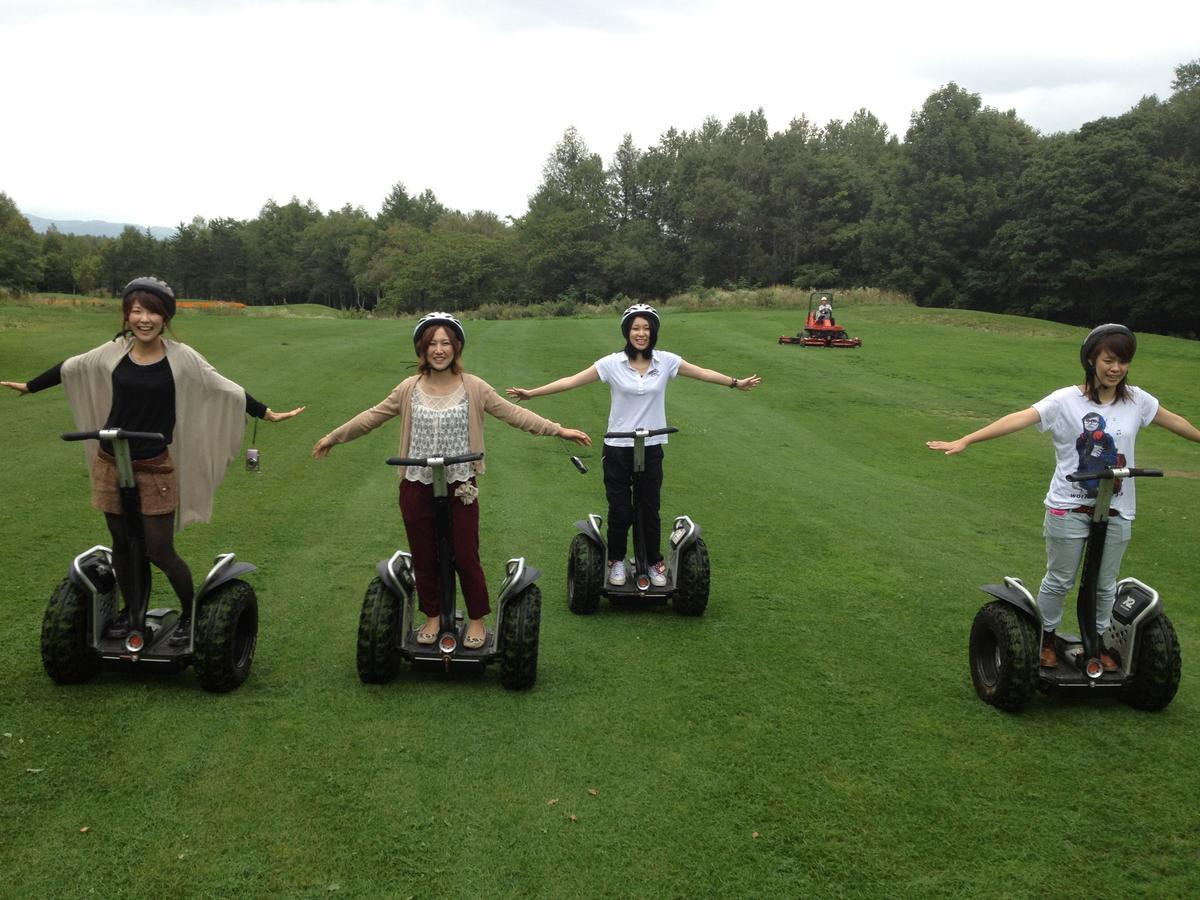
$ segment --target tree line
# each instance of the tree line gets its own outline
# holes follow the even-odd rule
[[[1075,132],[1042,135],[1010,112],[983,106],[979,96],[951,83],[933,92],[914,114],[902,141],[866,109],[819,127],[802,117],[773,134],[761,109],[723,123],[711,118],[693,131],[670,130],[644,151],[627,135],[607,164],[569,127],[546,161],[542,181],[520,219],[447,209],[430,189],[414,195],[397,182],[375,216],[351,205],[326,213],[310,202],[267,203],[253,220],[195,218],[162,242],[132,227],[115,239],[33,232],[12,199],[0,192],[0,284],[16,290],[116,293],[130,277],[152,271],[171,281],[182,296],[263,304],[306,302],[400,314],[441,307],[460,310],[550,300],[659,299],[697,287],[747,287],[788,284],[806,288],[873,286],[908,292],[919,305],[976,309],[1084,324],[1116,319],[1142,330],[1197,336],[1200,325],[1200,59],[1177,67],[1169,99],[1147,97],[1126,113],[1088,123]]]

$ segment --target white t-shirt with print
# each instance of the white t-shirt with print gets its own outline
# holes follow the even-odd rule
[[[643,376],[632,366],[624,351],[614,352],[593,363],[601,380],[610,386],[611,402],[607,432],[634,431],[641,427],[649,430],[666,427],[665,398],[667,383],[677,375],[682,358],[676,354],[655,349],[651,353],[651,366]],[[633,446],[633,438],[605,439],[609,446]],[[667,435],[659,435],[646,439],[647,446],[667,443]]]
[[[1150,424],[1159,410],[1159,400],[1137,387],[1128,386],[1129,400],[1105,405],[1094,403],[1075,385],[1057,390],[1032,406],[1040,414],[1037,430],[1051,433],[1056,455],[1056,466],[1044,503],[1047,508],[1062,509],[1094,505],[1094,482],[1071,483],[1065,476],[1081,469],[1101,469],[1107,466],[1135,466],[1135,441],[1139,429]],[[1110,505],[1124,517],[1133,521],[1136,511],[1135,479],[1120,480]]]

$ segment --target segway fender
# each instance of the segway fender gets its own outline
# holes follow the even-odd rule
[[[392,591],[394,595],[402,600],[407,600],[410,595],[410,588],[413,584],[411,554],[406,551],[397,550],[390,559],[380,561],[377,566],[377,573],[386,586]]]
[[[499,604],[503,605],[509,598],[517,596],[540,577],[541,571],[535,567],[527,566],[523,557],[508,560],[506,564],[506,576],[499,593]]]
[[[245,574],[256,571],[258,567],[246,562],[237,562],[235,556],[232,552],[218,555],[213,566],[206,577],[196,595],[197,601],[224,584]]]
[[[574,523],[575,527],[590,540],[600,547],[604,548],[604,541],[602,537],[600,529],[601,525],[601,517],[597,514],[589,514],[586,520],[579,520]]]
[[[1003,584],[990,584],[981,586],[981,590],[995,598],[1011,605],[1028,616],[1041,627],[1042,619],[1035,599],[1019,578],[1005,576]]]
[[[111,592],[115,585],[115,575],[112,565],[110,549],[98,544],[75,557],[68,572],[68,576],[72,583],[90,595],[97,596]]]

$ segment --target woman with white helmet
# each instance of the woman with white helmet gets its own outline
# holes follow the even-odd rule
[[[304,406],[285,412],[273,412],[238,385],[222,376],[194,349],[165,335],[176,312],[176,296],[167,282],[146,275],[130,281],[122,293],[122,330],[111,340],[90,351],[68,359],[27,382],[0,382],[21,394],[32,394],[62,383],[79,431],[113,428],[163,435],[163,440],[135,439],[129,442],[139,494],[148,559],[166,575],[181,603],[180,621],[169,642],[178,646],[188,640],[194,595],[192,572],[174,548],[173,533],[193,522],[210,520],[214,496],[230,461],[239,453],[247,414],[274,423],[302,413]],[[87,441],[93,506],[104,513],[113,539],[113,566],[123,597],[132,597],[135,576],[131,569],[132,525],[125,519],[117,486],[117,472],[110,442]],[[124,611],[108,632],[119,637],[127,627]]]
[[[1032,425],[1051,433],[1057,462],[1043,504],[1045,508],[1043,528],[1047,554],[1047,569],[1036,599],[1044,620],[1040,665],[1051,669],[1059,665],[1054,635],[1062,620],[1065,597],[1073,586],[1088,533],[1095,503],[1094,482],[1069,482],[1066,476],[1077,471],[1098,471],[1108,466],[1135,467],[1135,440],[1140,429],[1153,423],[1194,442],[1200,442],[1200,431],[1184,418],[1167,410],[1149,393],[1128,383],[1128,374],[1136,349],[1136,336],[1125,325],[1105,324],[1090,331],[1080,348],[1080,361],[1085,373],[1084,383],[1061,388],[1026,409],[1014,412],[954,441],[927,441],[928,448],[950,455],[961,453],[971,444],[1008,435]],[[1100,636],[1110,624],[1119,567],[1131,536],[1131,525],[1136,513],[1135,478],[1116,484],[1097,586],[1096,626]],[[1116,671],[1117,663],[1110,651],[1102,649],[1100,660],[1106,671]]]
[[[558,436],[588,447],[592,441],[586,433],[562,426],[506,401],[485,381],[463,370],[461,359],[467,336],[460,320],[445,312],[435,312],[422,317],[413,331],[413,342],[418,362],[418,373],[402,381],[383,401],[348,421],[317,441],[311,454],[318,460],[327,456],[334,445],[354,440],[396,417],[402,417],[399,456],[413,458],[462,455],[484,451],[484,413],[535,435]],[[448,467],[446,476],[450,492],[457,502],[451,502],[454,559],[469,617],[464,646],[472,650],[482,647],[486,640],[485,618],[491,607],[479,553],[479,508],[476,478],[485,471],[484,459]],[[440,612],[440,596],[435,543],[432,469],[402,466],[399,499],[412,559],[419,604],[427,619],[417,634],[419,644],[433,644],[437,638]]]
[[[506,393],[520,401],[556,393],[599,381],[609,384],[611,400],[607,431],[612,432],[666,428],[665,395],[668,381],[680,375],[746,392],[762,382],[758,374],[739,379],[689,363],[676,354],[656,349],[660,319],[654,307],[640,302],[625,309],[619,326],[626,341],[625,349],[607,355],[580,372],[532,389],[510,387]],[[625,562],[629,531],[634,519],[633,440],[628,438],[606,438],[603,451],[604,480],[608,502],[608,582],[620,586],[626,581]],[[661,550],[660,498],[663,475],[663,445],[668,442],[665,434],[646,439],[644,476],[639,482],[638,502],[644,513],[646,550],[652,584],[659,588],[667,584],[667,573]]]

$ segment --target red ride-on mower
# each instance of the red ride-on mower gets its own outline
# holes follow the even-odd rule
[[[794,336],[784,335],[779,338],[779,344],[796,344],[804,346],[855,348],[861,346],[862,339],[849,337],[843,327],[836,324],[832,309],[833,293],[825,291],[811,293],[804,331]],[[817,310],[813,309],[814,301],[817,301]]]

